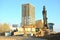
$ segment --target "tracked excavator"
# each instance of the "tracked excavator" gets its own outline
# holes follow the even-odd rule
[[[47,13],[45,6],[43,6],[43,12],[42,10],[43,18],[43,28],[36,28],[36,33],[33,35],[36,37],[42,37],[46,36],[50,34],[50,31],[47,24],[47,16],[46,11]]]

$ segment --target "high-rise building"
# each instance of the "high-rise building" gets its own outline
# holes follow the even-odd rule
[[[22,4],[22,25],[25,26],[31,25],[35,24],[35,7],[28,3],[29,4]]]

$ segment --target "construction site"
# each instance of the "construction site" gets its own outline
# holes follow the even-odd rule
[[[55,37],[57,37],[58,39],[59,40],[59,38],[58,37],[60,37],[59,35],[60,35],[60,33],[56,33],[54,32],[53,27],[54,27],[54,23],[48,23],[47,11],[45,5],[44,4],[42,9],[42,17],[43,17],[43,20],[40,19],[40,20],[37,20],[35,21],[35,7],[32,5],[28,3],[27,4],[22,4],[22,18],[21,18],[21,27],[19,28],[16,27],[16,29],[15,30],[12,30],[10,31],[9,32],[7,31],[7,32],[4,32],[4,35],[7,37],[7,36],[12,36],[11,38],[13,37],[13,38],[15,37],[17,38],[21,36],[22,36],[21,39],[25,40],[22,37],[26,38],[25,37],[32,37],[32,40],[33,38],[42,38],[47,40],[47,39],[50,40],[51,39],[51,40],[55,40]],[[2,33],[0,35],[3,35]],[[59,36],[57,37],[57,35]],[[53,37],[54,39],[52,39]],[[36,40],[38,40],[38,39],[36,39]],[[15,26],[15,25],[12,25]],[[19,36],[17,37],[17,36]],[[17,39],[16,39],[17,40]],[[27,39],[28,40],[28,39]],[[34,39],[35,40],[35,39]],[[42,39],[41,40],[42,40]]]
[[[43,16],[42,15],[43,19],[44,20],[39,20],[35,21],[35,10],[34,12],[35,8],[35,6],[34,8],[31,4],[27,3],[29,4],[23,4],[22,7],[22,27],[20,28],[16,28],[19,30],[16,32],[14,32],[14,35],[20,35],[20,34],[24,36],[30,36],[41,37],[49,35],[55,32],[53,30],[54,23],[48,23],[47,18],[48,20],[47,15],[47,11],[45,6],[43,6],[42,14]],[[43,21],[43,22],[42,23],[42,21]]]

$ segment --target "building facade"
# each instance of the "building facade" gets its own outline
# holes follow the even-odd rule
[[[43,25],[42,20],[37,20],[36,23],[36,28],[43,28]]]
[[[29,4],[22,4],[22,26],[26,26],[30,25],[35,24],[35,7],[28,3]]]

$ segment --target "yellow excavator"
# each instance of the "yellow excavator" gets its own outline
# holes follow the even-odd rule
[[[50,34],[50,31],[47,24],[47,15],[46,11],[47,13],[45,6],[43,6],[43,12],[42,10],[43,18],[43,28],[36,28],[36,33],[34,35],[37,37],[42,37]]]
[[[45,28],[45,29],[36,28],[36,33],[33,35],[36,37],[42,37],[46,36],[50,34],[50,30]]]

